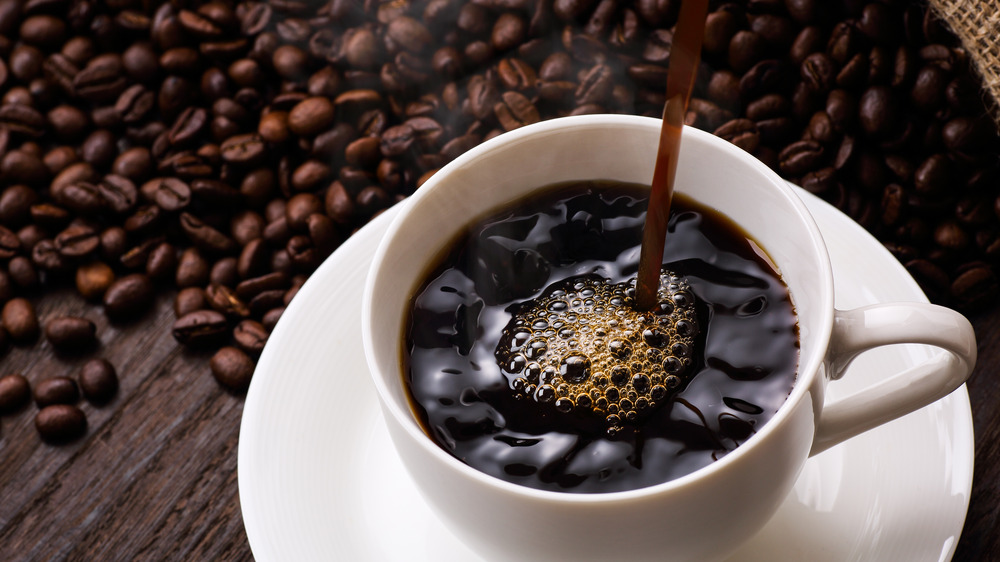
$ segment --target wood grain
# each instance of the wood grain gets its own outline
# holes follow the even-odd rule
[[[179,348],[170,335],[172,293],[161,295],[153,311],[129,325],[109,325],[99,307],[84,302],[67,290],[33,300],[43,320],[62,313],[86,316],[97,323],[101,346],[83,357],[58,357],[46,341],[12,349],[0,359],[0,373],[21,372],[34,383],[50,376],[73,375],[88,356],[104,356],[118,368],[122,388],[112,402],[99,408],[81,401],[89,423],[86,437],[66,446],[42,444],[32,424],[36,407],[32,404],[0,421],[0,560],[252,560],[242,521],[238,498],[237,467],[238,435],[243,398],[222,390],[207,370],[208,353],[190,353]],[[1000,385],[994,370],[1000,359],[1000,310],[973,317],[980,345],[979,364],[969,384],[976,432],[976,472],[969,513],[954,560],[1000,560],[1000,407]]]

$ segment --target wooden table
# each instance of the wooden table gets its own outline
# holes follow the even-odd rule
[[[160,296],[155,310],[130,325],[109,325],[99,309],[66,291],[33,300],[42,319],[59,314],[83,315],[96,321],[102,346],[92,354],[109,358],[119,370],[121,387],[115,400],[100,408],[81,402],[90,424],[85,438],[65,446],[43,445],[33,427],[34,405],[0,419],[0,560],[240,560],[252,558],[241,517],[238,497],[237,452],[243,397],[225,392],[210,375],[207,365],[208,353],[191,353],[177,346],[168,331],[173,321],[172,294]],[[979,340],[979,364],[969,384],[976,431],[976,466],[973,492],[965,529],[958,546],[956,560],[1000,560],[1000,407],[1000,380],[993,371],[1000,360],[1000,308],[972,317]],[[57,357],[48,343],[40,340],[31,347],[12,348],[0,361],[0,373],[21,372],[33,382],[55,375],[74,375],[86,357]]]

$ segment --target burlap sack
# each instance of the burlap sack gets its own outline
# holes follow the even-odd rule
[[[962,42],[977,73],[981,78],[986,96],[985,100],[994,120],[1000,129],[1000,0],[929,0],[930,5]]]

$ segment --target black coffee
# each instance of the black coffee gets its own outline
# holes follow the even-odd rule
[[[664,255],[660,307],[644,315],[630,309],[648,193],[645,187],[608,182],[585,182],[555,187],[544,196],[527,199],[474,224],[442,256],[413,298],[403,370],[413,406],[426,431],[444,449],[467,464],[502,479],[539,489],[592,493],[642,488],[683,476],[717,460],[748,439],[778,410],[793,386],[798,360],[798,326],[786,287],[757,246],[731,221],[683,196],[675,196]]]

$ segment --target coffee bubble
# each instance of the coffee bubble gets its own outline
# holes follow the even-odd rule
[[[609,435],[615,435],[627,423],[637,422],[640,414],[663,403],[682,386],[690,370],[694,340],[699,331],[695,308],[695,299],[686,280],[667,270],[662,270],[657,305],[650,313],[638,311],[632,307],[635,281],[614,284],[605,279],[589,276],[569,279],[551,286],[539,297],[519,304],[502,335],[494,354],[515,395],[560,413],[592,413],[604,418]]]

